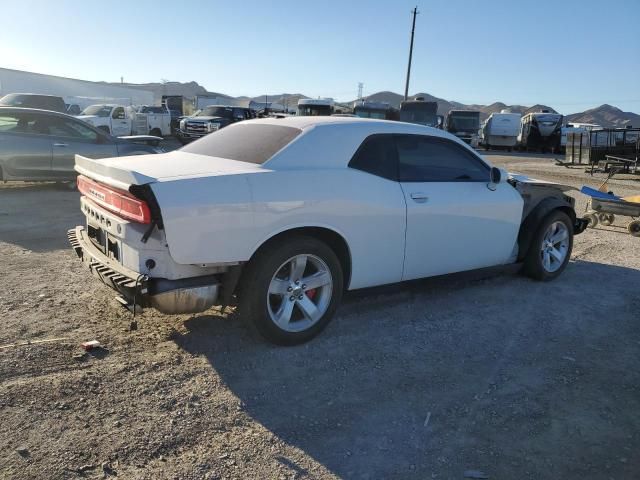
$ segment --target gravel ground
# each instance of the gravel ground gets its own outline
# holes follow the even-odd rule
[[[167,479],[259,478],[454,479],[483,473],[492,479],[632,479],[640,473],[640,297],[640,239],[626,235],[623,222],[576,236],[572,261],[558,281],[542,284],[520,277],[514,267],[487,270],[350,293],[325,333],[310,343],[296,348],[276,348],[252,337],[237,316],[213,310],[197,316],[165,317],[147,310],[140,318],[138,331],[128,331],[130,315],[115,303],[112,292],[88,275],[66,243],[65,230],[81,222],[77,194],[52,185],[13,185],[0,187],[0,414],[0,479],[69,479],[84,478]],[[492,162],[518,172],[574,185],[597,185],[601,175],[591,178],[581,170],[556,166],[550,156],[490,155]],[[640,180],[614,179],[612,190],[626,194],[640,191]],[[106,348],[83,356],[78,343],[97,338]],[[43,340],[52,342],[12,346],[5,345]]]

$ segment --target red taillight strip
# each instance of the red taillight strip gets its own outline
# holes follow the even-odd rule
[[[151,223],[151,215],[149,207],[147,203],[135,197],[128,192],[112,188],[94,181],[84,176],[80,175],[77,179],[78,190],[90,199],[110,211],[124,218],[138,223],[147,224]]]

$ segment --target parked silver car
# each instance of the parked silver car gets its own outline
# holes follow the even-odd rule
[[[43,181],[73,181],[77,177],[74,168],[76,154],[92,158],[98,158],[163,153],[162,148],[135,142],[154,141],[162,140],[155,137],[143,136],[117,138],[103,132],[71,116],[55,112],[28,108],[0,107],[0,180]]]

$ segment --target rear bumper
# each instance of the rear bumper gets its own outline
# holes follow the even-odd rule
[[[152,278],[129,269],[103,254],[87,237],[84,227],[80,226],[68,231],[68,238],[71,245],[77,255],[88,267],[90,271],[106,285],[119,293],[130,306],[152,307],[166,314],[198,313],[206,310],[217,303],[220,287],[220,283],[217,275],[212,275],[175,280]]]

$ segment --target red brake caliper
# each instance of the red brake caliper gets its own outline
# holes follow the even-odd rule
[[[306,295],[307,295],[309,299],[313,299],[315,297],[316,293],[316,289],[311,289],[306,291]]]

